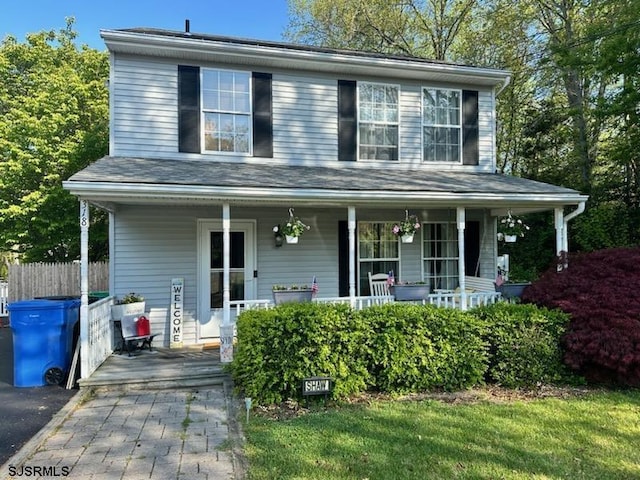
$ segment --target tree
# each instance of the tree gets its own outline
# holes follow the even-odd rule
[[[79,255],[78,201],[62,188],[61,182],[105,154],[108,149],[108,94],[106,84],[109,68],[107,55],[84,46],[78,48],[74,42],[73,19],[69,19],[64,30],[28,34],[25,43],[19,43],[13,36],[7,36],[0,45],[0,251],[18,252],[26,261],[54,261],[76,259]],[[97,214],[93,217],[90,251],[94,260],[106,255],[106,221],[104,215]]]

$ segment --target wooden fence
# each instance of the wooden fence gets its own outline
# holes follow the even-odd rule
[[[9,265],[8,280],[8,302],[31,299],[36,297],[51,296],[80,296],[80,264],[75,261],[70,263],[37,263],[14,265]],[[109,286],[109,262],[91,262],[89,266],[89,291],[108,291]]]

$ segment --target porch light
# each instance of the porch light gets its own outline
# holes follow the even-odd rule
[[[281,230],[280,225],[273,226],[275,248],[276,247],[280,247],[283,245],[284,237]]]

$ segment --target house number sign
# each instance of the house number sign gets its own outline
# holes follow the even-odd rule
[[[184,287],[184,278],[173,278],[171,281],[171,289],[170,293],[171,297],[171,306],[170,315],[171,327],[170,348],[181,348],[183,343],[183,309]]]

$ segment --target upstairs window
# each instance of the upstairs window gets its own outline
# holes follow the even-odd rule
[[[422,114],[423,128],[423,161],[428,162],[442,162],[461,163],[461,91],[430,88],[423,88]]]
[[[370,160],[398,160],[398,146],[399,132],[398,123],[399,113],[398,97],[399,90],[398,86],[367,83],[358,83],[358,114],[359,136],[359,159]]]
[[[250,84],[251,74],[247,72],[239,72],[209,69],[202,69],[202,99],[204,150],[211,152],[225,152],[250,153],[252,120],[251,111],[251,91]]]

